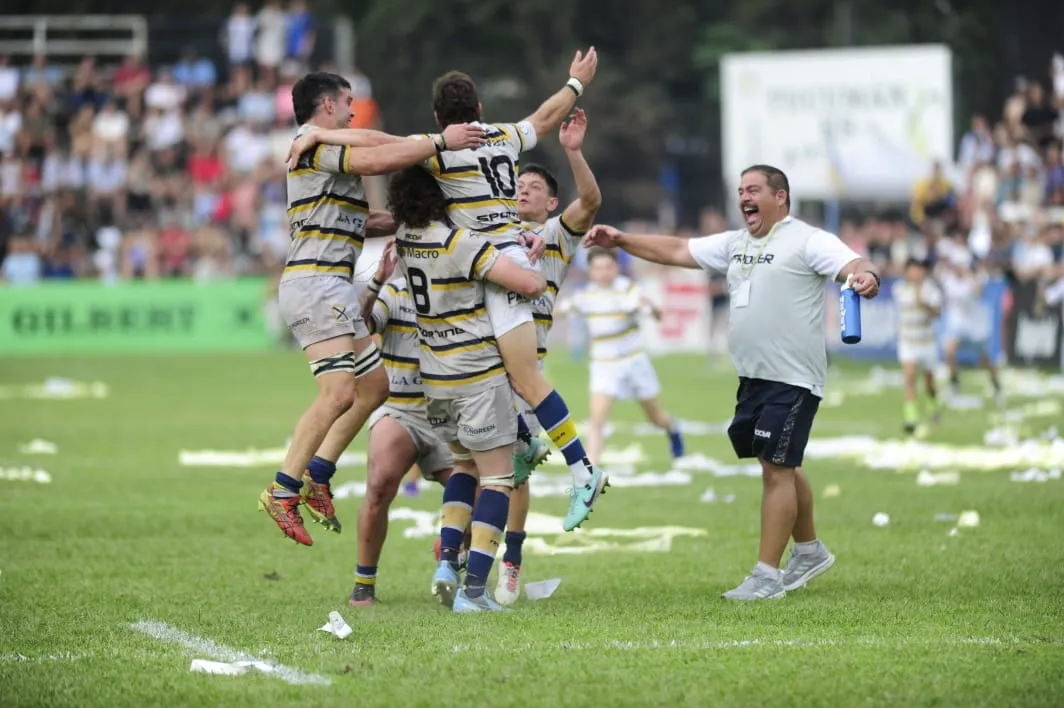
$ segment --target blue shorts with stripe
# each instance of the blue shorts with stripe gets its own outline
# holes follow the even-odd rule
[[[727,432],[738,458],[757,458],[782,467],[795,468],[801,466],[820,399],[807,389],[779,382],[740,377],[734,417]]]

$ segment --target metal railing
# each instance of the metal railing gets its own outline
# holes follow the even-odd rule
[[[0,39],[0,52],[16,58],[42,54],[57,58],[89,56],[123,56],[133,53],[146,53],[148,41],[148,22],[142,15],[22,15],[18,16],[0,16],[0,28],[9,38]],[[71,37],[75,33],[79,36]]]

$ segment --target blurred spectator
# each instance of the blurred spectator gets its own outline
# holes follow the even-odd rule
[[[7,254],[0,265],[0,276],[6,284],[19,286],[32,285],[38,282],[40,278],[41,264],[40,257],[36,251],[34,242],[31,236],[20,236],[9,239]]]
[[[216,72],[213,62],[205,57],[199,57],[194,47],[187,47],[182,54],[182,59],[173,67],[173,78],[176,83],[196,94],[216,83]]]
[[[149,86],[145,94],[145,103],[147,108],[154,109],[164,112],[174,112],[182,107],[186,98],[186,88],[175,82],[173,72],[167,68],[163,68],[158,72],[156,81]]]
[[[128,114],[118,109],[114,98],[108,98],[99,114],[95,116],[92,129],[94,144],[92,152],[96,154],[110,153],[120,158],[125,158],[128,142],[130,125]]]
[[[0,55],[0,102],[5,102],[13,100],[19,92],[20,76],[19,70],[10,64],[10,57],[7,55]]]
[[[230,67],[246,66],[252,61],[253,55],[254,40],[256,31],[256,19],[251,16],[248,4],[244,2],[237,2],[234,7],[226,23],[222,36],[222,44],[227,51]]]
[[[931,175],[917,182],[914,188],[910,212],[910,217],[915,225],[921,225],[928,219],[937,219],[945,216],[954,204],[954,197],[953,186],[943,173],[941,162],[936,161],[933,165]]]
[[[1057,141],[1050,144],[1047,153],[1045,168],[1045,184],[1044,197],[1046,205],[1059,206],[1064,206],[1064,164],[1062,164],[1061,143]]]
[[[970,130],[962,137],[958,160],[958,165],[967,179],[971,174],[978,165],[992,161],[995,153],[995,146],[993,137],[986,117],[980,114],[974,114],[972,118]]]
[[[1047,243],[1048,229],[1041,228],[1034,224],[1021,228],[1021,239],[1015,242],[1012,257],[1012,264],[1015,277],[1022,282],[1038,280],[1051,275],[1054,262],[1052,250]]]
[[[138,54],[131,54],[126,58],[116,71],[113,80],[113,87],[115,95],[127,102],[137,102],[151,82],[151,72],[142,62],[142,57]]]
[[[1032,144],[1044,149],[1053,139],[1053,134],[1058,118],[1057,109],[1047,103],[1043,86],[1038,82],[1034,82],[1029,86],[1027,106],[1022,115],[1021,121],[1026,131],[1027,138]]]
[[[295,59],[305,64],[309,61],[313,52],[315,36],[312,17],[305,0],[291,0],[287,17],[286,54],[287,58]]]
[[[256,16],[257,30],[255,46],[255,57],[259,67],[265,76],[274,76],[277,69],[285,58],[287,17],[281,7],[280,0],[269,0]]]
[[[47,58],[44,54],[35,54],[31,66],[26,69],[23,76],[23,84],[27,89],[41,87],[52,90],[63,80],[63,72],[59,67],[49,64]]]

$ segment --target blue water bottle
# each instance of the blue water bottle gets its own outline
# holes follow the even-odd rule
[[[842,342],[848,344],[855,344],[861,342],[861,328],[860,297],[853,289],[851,283],[852,276],[848,276],[840,295],[840,321]]]

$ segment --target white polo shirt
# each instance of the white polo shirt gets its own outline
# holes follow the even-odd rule
[[[823,395],[827,371],[825,324],[825,282],[835,279],[844,266],[860,257],[836,236],[792,217],[787,217],[762,239],[751,237],[746,228],[693,239],[689,243],[690,254],[704,270],[726,272],[730,298],[729,352],[739,376],[778,382],[805,388],[818,396]]]

